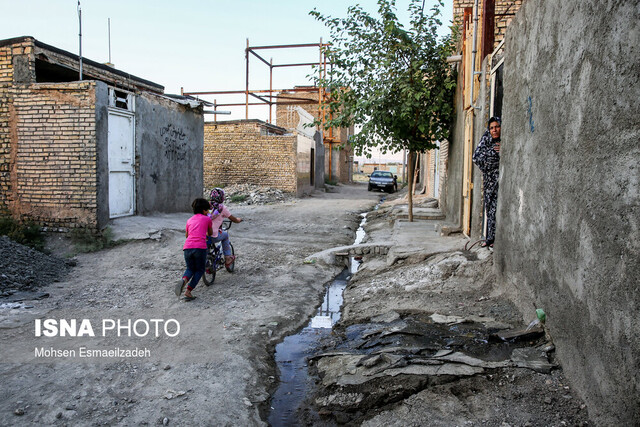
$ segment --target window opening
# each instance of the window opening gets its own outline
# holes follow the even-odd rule
[[[109,89],[109,106],[111,107],[133,112],[135,109],[134,95],[133,93],[111,87]]]

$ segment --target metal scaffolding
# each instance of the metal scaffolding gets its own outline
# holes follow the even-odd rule
[[[273,74],[275,68],[292,67],[317,66],[320,79],[326,77],[327,63],[325,49],[329,44],[323,44],[321,38],[319,43],[260,46],[250,46],[248,38],[245,51],[246,73],[244,90],[186,92],[181,88],[182,95],[194,96],[229,95],[245,94],[245,103],[219,103],[215,99],[213,107],[245,106],[245,118],[249,120],[249,106],[268,105],[269,109],[269,116],[268,123],[273,123],[272,111],[273,105],[307,105],[312,104],[316,102],[306,98],[287,96],[287,101],[277,100],[279,93],[318,93],[318,116],[324,121],[323,101],[327,95],[323,87],[298,87],[286,89],[273,89]],[[273,64],[273,59],[268,61],[255,51],[283,49],[299,49],[301,48],[317,48],[319,52],[319,62]],[[269,78],[270,84],[268,89],[250,90],[250,55],[269,67]],[[251,98],[255,102],[250,102]]]
[[[292,67],[302,67],[317,66],[320,80],[327,76],[327,64],[326,49],[329,45],[321,41],[317,43],[259,46],[258,46],[250,46],[247,38],[247,46],[245,50],[246,74],[244,90],[186,92],[181,87],[181,95],[193,97],[223,95],[223,96],[245,94],[245,103],[218,103],[216,98],[213,102],[214,114],[218,107],[230,107],[245,106],[245,118],[249,120],[249,106],[269,106],[269,116],[268,123],[273,124],[272,109],[274,105],[307,105],[316,104],[315,100],[301,97],[291,96],[292,93],[318,93],[317,105],[318,117],[321,121],[323,130],[326,117],[324,105],[327,97],[327,93],[323,86],[296,87],[287,89],[273,89],[273,74],[275,68]],[[306,49],[309,48],[317,48],[319,53],[318,62],[290,63],[274,64],[272,58],[268,61],[255,51],[287,49]],[[262,90],[250,90],[250,59],[252,55],[262,63],[269,67],[269,88]],[[323,142],[329,145],[329,178],[331,178],[331,169],[333,145],[341,142],[334,139],[333,128],[329,128],[328,135],[323,131]],[[286,98],[278,96],[283,93],[287,93]]]

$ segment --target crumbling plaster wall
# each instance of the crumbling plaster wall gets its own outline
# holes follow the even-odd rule
[[[203,165],[204,121],[201,108],[194,109],[157,95],[143,92],[136,99],[136,158],[137,174],[136,197],[137,213],[143,215],[155,212],[182,212],[190,209],[191,202],[197,197],[202,197],[203,183]]]
[[[528,0],[508,28],[505,45],[504,112],[495,260],[498,277],[530,321],[537,306],[547,312],[547,324],[556,344],[558,356],[568,377],[587,402],[590,416],[597,425],[640,425],[640,171],[640,116],[637,109],[640,95],[640,4],[635,0],[585,0],[578,2],[555,2]]]

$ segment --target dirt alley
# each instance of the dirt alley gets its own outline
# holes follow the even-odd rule
[[[184,223],[181,230],[164,230],[159,240],[135,241],[95,253],[79,255],[77,265],[66,280],[39,290],[51,293],[49,299],[28,302],[34,307],[27,310],[3,310],[0,331],[2,345],[0,369],[0,424],[113,425],[155,425],[164,421],[174,425],[258,425],[262,424],[259,406],[264,407],[276,375],[270,352],[278,341],[304,324],[321,302],[324,284],[341,270],[337,267],[302,264],[306,256],[327,248],[352,243],[361,213],[368,210],[379,200],[380,194],[368,193],[362,185],[340,186],[338,193],[317,193],[313,196],[282,204],[251,206],[230,206],[231,212],[245,221],[232,227],[231,236],[238,258],[234,275],[221,270],[212,288],[200,284],[193,293],[199,298],[191,302],[179,301],[173,292],[173,286],[184,270],[182,251]],[[115,337],[100,337],[102,319],[158,319],[177,319],[182,327],[178,336]],[[151,358],[72,360],[39,358],[34,361],[34,348],[77,349],[81,346],[92,348],[149,348]],[[34,318],[90,319],[97,337],[51,338],[34,336]]]
[[[361,213],[371,209],[382,193],[369,193],[363,185],[338,186],[336,193],[324,193],[282,204],[254,206],[230,206],[231,212],[246,221],[230,229],[238,260],[235,274],[220,272],[212,288],[200,284],[194,293],[198,298],[192,302],[179,301],[173,293],[173,285],[184,269],[181,248],[185,235],[176,226],[146,240],[134,241],[98,253],[78,255],[78,263],[66,280],[41,289],[52,295],[47,299],[29,302],[34,308],[0,311],[1,360],[0,367],[0,425],[264,425],[270,392],[274,390],[277,374],[270,352],[287,335],[304,326],[322,299],[324,284],[342,269],[336,266],[303,263],[304,258],[328,248],[352,244]],[[425,425],[586,425],[587,410],[573,393],[559,368],[546,375],[529,369],[508,367],[462,377],[448,376],[440,381],[420,384],[399,393],[382,393],[374,408],[339,406],[335,411],[318,415],[302,414],[308,424]],[[409,257],[390,266],[366,255],[363,266],[345,292],[344,316],[325,352],[335,348],[348,326],[386,316],[389,321],[421,312],[448,315],[489,317],[513,327],[522,327],[522,317],[492,286],[490,252],[476,249],[473,256],[450,253],[424,259]],[[105,319],[172,319],[181,322],[178,336],[117,337],[110,333],[102,337],[98,325]],[[90,348],[148,348],[152,356],[140,359],[68,359],[34,358],[35,347],[76,349],[82,346]],[[96,330],[96,337],[34,337],[34,318],[90,319]],[[367,222],[368,242],[389,240],[391,207],[383,208]],[[310,405],[323,402],[340,393],[334,387],[311,398]],[[375,387],[390,390],[392,383],[370,383]]]

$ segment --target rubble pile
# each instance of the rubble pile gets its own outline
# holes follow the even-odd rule
[[[60,280],[67,272],[69,267],[64,261],[15,242],[5,236],[0,236],[0,298],[10,296],[19,291],[34,291],[41,287]]]
[[[260,205],[287,202],[294,199],[294,195],[272,187],[266,187],[250,184],[235,184],[224,187],[225,195],[225,202],[229,204],[246,205]],[[205,190],[205,196],[208,200],[210,190]]]

